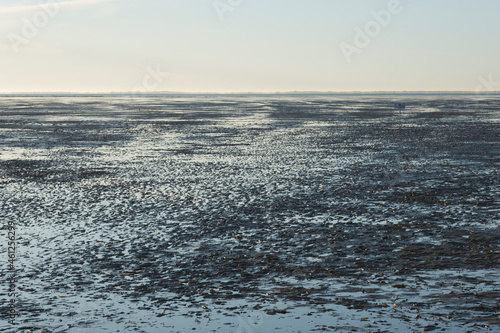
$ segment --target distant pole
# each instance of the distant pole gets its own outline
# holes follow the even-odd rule
[[[401,110],[406,108],[404,103],[395,103],[395,108],[399,110],[399,130],[401,130]]]
[[[401,130],[401,104],[399,104],[399,130]]]

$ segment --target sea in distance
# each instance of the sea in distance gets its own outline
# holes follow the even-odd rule
[[[409,332],[442,331],[459,333],[500,331],[499,311],[500,289],[500,96],[466,94],[392,94],[142,95],[24,95],[0,95],[0,331],[5,332],[254,332]],[[395,103],[405,103],[406,109],[395,109]]]

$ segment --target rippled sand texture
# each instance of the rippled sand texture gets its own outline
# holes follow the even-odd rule
[[[185,332],[195,329],[205,332],[310,332],[317,331],[408,332],[431,331],[464,332],[499,331],[500,269],[500,202],[499,198],[500,126],[499,98],[408,96],[400,127],[391,97],[187,97],[0,98],[0,264],[4,273],[7,268],[7,223],[14,220],[17,228],[17,327],[7,324],[7,280],[0,283],[0,331],[13,332]]]

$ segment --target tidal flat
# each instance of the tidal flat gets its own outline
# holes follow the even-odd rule
[[[99,332],[347,332],[500,332],[500,96],[404,96],[407,107],[400,116],[393,103],[403,96],[248,96],[174,96],[0,97],[0,332]],[[15,225],[15,297],[9,296],[8,265],[8,225]],[[15,324],[9,323],[9,303],[15,299]]]

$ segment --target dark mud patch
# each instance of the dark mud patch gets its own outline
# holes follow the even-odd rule
[[[95,168],[81,169],[61,169],[59,164],[44,160],[24,160],[16,159],[14,160],[0,161],[0,167],[4,176],[31,181],[53,181],[57,182],[78,181],[83,179],[87,179],[99,177],[109,176],[113,173],[108,169]]]

